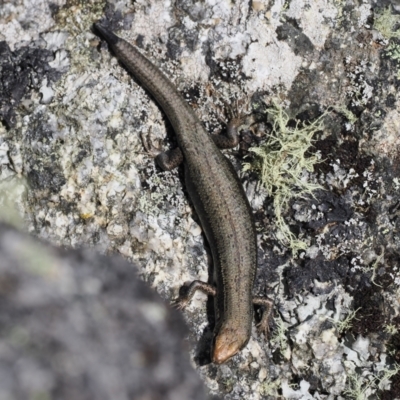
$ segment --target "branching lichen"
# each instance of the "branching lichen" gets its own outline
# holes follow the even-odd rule
[[[285,353],[288,347],[288,341],[286,336],[287,330],[287,326],[280,316],[279,316],[275,318],[274,317],[275,326],[276,324],[276,329],[274,330],[274,334],[270,341],[272,343],[270,344],[275,344],[279,346],[280,352],[285,358]]]
[[[340,106],[334,107],[335,111],[336,111],[341,114],[348,120],[350,124],[354,125],[357,122],[358,118],[345,106],[344,105]]]
[[[354,372],[348,375],[347,383],[346,388],[343,393],[348,396],[347,399],[362,400],[366,400],[370,394],[371,394],[375,391],[373,389],[375,385],[374,380],[369,380],[365,376],[359,375]]]
[[[254,162],[245,164],[244,169],[252,169],[259,172],[261,184],[265,187],[269,195],[273,196],[277,230],[277,238],[285,245],[289,246],[293,253],[307,247],[306,243],[295,236],[284,219],[284,214],[287,210],[290,201],[295,198],[303,197],[322,187],[320,185],[309,182],[306,172],[312,172],[315,164],[319,161],[318,155],[306,155],[312,145],[314,133],[323,129],[322,121],[323,115],[313,122],[307,125],[297,121],[294,127],[289,126],[290,117],[277,102],[273,101],[273,106],[267,110],[272,127],[271,134],[265,143],[258,147],[249,148],[256,155]]]
[[[397,79],[400,79],[400,45],[396,43],[390,43],[386,49],[385,51],[388,57],[392,59],[396,64],[397,68],[397,75],[396,73]]]
[[[398,333],[398,327],[394,324],[389,324],[384,327],[385,332],[386,332],[390,335],[396,335],[394,334]]]
[[[386,390],[389,384],[392,377],[400,372],[400,366],[396,364],[393,366],[393,369],[383,369],[376,374],[358,374],[354,372],[348,374],[346,389],[344,390],[344,394],[346,394],[348,399],[361,400],[365,400],[369,398],[374,392]]]
[[[380,376],[376,378],[379,380],[378,385],[378,389],[381,390],[387,390],[387,386],[388,387],[393,376],[397,375],[400,371],[400,365],[396,364],[394,364],[392,369],[384,369],[380,371]]]
[[[384,262],[385,249],[384,246],[381,246],[381,254],[379,255],[377,255],[377,257],[375,261],[372,265],[371,267],[364,267],[361,269],[365,272],[372,272],[371,281],[373,284],[379,287],[383,287],[382,286],[376,283],[375,280],[378,267],[380,264],[382,265],[386,264]]]
[[[358,308],[358,309],[351,312],[345,317],[343,321],[336,321],[330,318],[328,319],[335,324],[337,331],[341,334],[351,328],[353,319],[358,319],[354,317],[356,316],[356,313],[362,308]]]
[[[391,7],[382,10],[382,12],[377,15],[374,22],[374,29],[380,32],[385,39],[396,38],[400,37],[400,31],[398,28],[394,29],[395,25],[400,23],[400,17],[397,15],[393,15]]]
[[[280,389],[281,385],[281,380],[279,379],[273,381],[268,379],[262,383],[260,387],[260,393],[264,396],[271,396],[275,398],[279,397],[278,396],[278,389]]]

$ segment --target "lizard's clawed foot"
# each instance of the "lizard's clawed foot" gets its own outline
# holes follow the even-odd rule
[[[173,300],[171,303],[172,307],[178,310],[182,310],[186,308],[188,304],[188,299],[183,298],[179,297],[178,298]]]
[[[254,305],[259,306],[263,309],[261,319],[259,323],[257,325],[257,330],[260,334],[263,333],[267,339],[269,332],[269,326],[270,318],[272,310],[273,302],[265,297],[255,296],[253,299],[253,303]]]
[[[157,146],[154,145],[152,140],[151,137],[151,130],[147,133],[141,132],[140,135],[145,152],[142,152],[152,158],[156,158],[163,151],[159,142],[158,142]]]
[[[164,152],[161,147],[159,143],[158,146],[154,146],[150,138],[150,133],[146,134],[142,133],[140,134],[142,141],[143,145],[146,151],[145,154],[155,159],[157,164],[165,171],[169,171],[175,168],[183,162],[183,156],[182,152],[179,147],[168,150]]]
[[[231,103],[220,97],[220,101],[224,104],[225,112],[228,118],[228,122],[221,115],[221,113],[217,113],[217,117],[222,124],[226,125],[226,131],[222,134],[217,134],[211,135],[216,145],[221,149],[234,148],[239,142],[239,131],[241,127],[251,126],[252,122],[249,118],[251,117],[246,108],[246,112],[244,112],[243,109],[239,110],[239,103],[237,99],[234,99]]]
[[[246,110],[240,107],[238,99],[233,99],[233,103],[228,101],[221,97],[220,100],[224,104],[225,110],[225,114],[227,118],[223,117],[221,113],[217,113],[217,118],[225,125],[233,124],[238,127],[244,122],[249,115],[248,106],[246,106]]]
[[[265,338],[268,338],[270,330],[269,325],[269,318],[262,318],[260,322],[256,325],[257,331],[260,334],[264,334]]]

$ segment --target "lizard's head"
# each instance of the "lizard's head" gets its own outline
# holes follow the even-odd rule
[[[240,351],[247,343],[249,339],[249,332],[246,330],[231,327],[223,325],[218,331],[215,337],[212,357],[212,361],[217,364],[224,363]]]

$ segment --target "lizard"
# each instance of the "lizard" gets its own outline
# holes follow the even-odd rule
[[[197,214],[211,250],[213,265],[213,285],[197,280],[190,284],[176,302],[179,308],[184,308],[196,291],[200,290],[215,297],[215,306],[216,322],[213,335],[212,361],[217,364],[224,363],[246,346],[250,338],[254,309],[253,304],[264,306],[265,310],[259,325],[266,335],[268,328],[268,319],[271,308],[271,302],[261,297],[253,297],[252,293],[257,266],[257,241],[253,213],[242,184],[229,160],[222,153],[219,148],[230,148],[238,145],[237,119],[233,119],[228,125],[225,135],[209,135],[195,113],[167,77],[135,47],[116,35],[99,22],[94,24],[94,28],[105,40],[116,57],[153,97],[169,119],[177,138],[178,147],[158,154],[155,158],[159,166],[164,170],[170,170],[183,163],[186,188]]]

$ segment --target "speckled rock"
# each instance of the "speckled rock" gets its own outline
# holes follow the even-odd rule
[[[248,346],[226,365],[212,366],[209,355],[213,318],[212,307],[206,307],[204,295],[197,295],[185,312],[195,346],[191,348],[192,358],[210,390],[229,399],[325,399],[375,396],[385,400],[400,398],[400,376],[393,368],[394,362],[400,363],[400,271],[398,265],[400,249],[400,155],[399,150],[400,22],[398,1],[381,0],[201,1],[141,1],[13,0],[2,5],[0,16],[1,66],[0,125],[0,217],[23,226],[31,232],[58,245],[75,247],[90,246],[107,253],[118,253],[138,265],[139,274],[167,300],[175,298],[182,283],[195,279],[207,280],[210,273],[203,235],[185,192],[181,171],[161,172],[143,149],[141,137],[148,134],[157,146],[174,146],[173,131],[152,99],[123,68],[91,29],[93,22],[104,18],[116,33],[135,44],[167,74],[195,110],[211,134],[221,129],[229,107],[253,115],[242,128],[240,148],[225,152],[240,175],[256,217],[259,245],[259,265],[254,292],[275,299],[274,318],[268,339],[254,331]],[[243,164],[255,161],[250,148],[266,144],[274,129],[268,113],[275,101],[288,113],[289,127],[306,126],[324,113],[322,126],[313,136],[312,146],[303,154],[320,159],[312,168],[302,171],[301,182],[321,186],[310,196],[293,196],[281,213],[276,206],[276,188],[264,189],[256,172],[243,172]],[[293,252],[279,232],[283,218],[291,233],[303,243],[302,250]],[[298,186],[286,193],[298,194]]]

